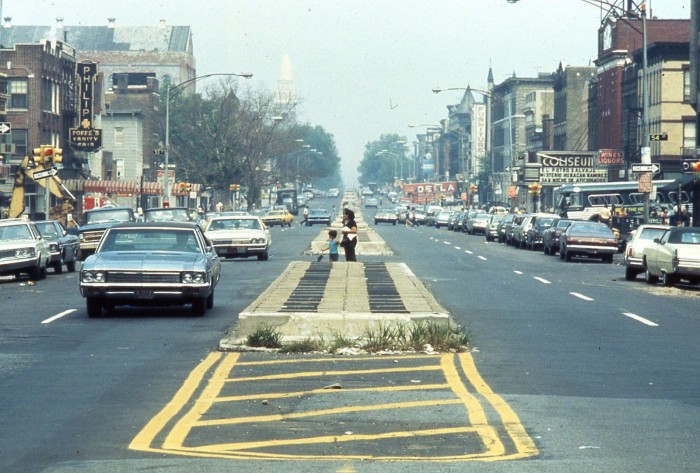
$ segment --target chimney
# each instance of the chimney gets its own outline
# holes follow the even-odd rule
[[[4,17],[4,22],[3,27],[6,28],[10,28],[12,27],[11,23],[12,17],[6,16],[8,17]]]
[[[159,25],[161,29],[165,29],[167,26],[166,20],[165,19],[161,19],[159,23]]]
[[[64,24],[63,23],[64,19],[61,17],[57,17],[56,20],[56,28],[58,29],[62,29],[64,28]]]
[[[111,17],[109,18],[108,19],[108,28],[113,29],[115,28],[116,17]]]

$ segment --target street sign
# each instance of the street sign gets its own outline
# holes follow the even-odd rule
[[[639,173],[651,173],[656,174],[660,172],[660,165],[657,163],[653,163],[649,164],[632,164],[632,172]]]
[[[48,169],[36,172],[32,175],[35,180],[38,179],[42,179],[54,176],[59,172],[56,168],[50,168]]]
[[[649,135],[650,142],[651,141],[667,141],[668,139],[668,134],[666,133],[653,133]]]
[[[153,152],[154,155],[163,155],[165,154],[165,150],[163,149],[154,149]]]
[[[0,122],[0,134],[7,134],[11,132],[11,123],[7,122]]]

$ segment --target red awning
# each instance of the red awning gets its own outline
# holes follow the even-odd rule
[[[138,187],[135,181],[122,181],[100,180],[85,180],[83,188],[84,192],[123,193],[121,194],[129,193],[138,193]]]
[[[163,195],[163,188],[162,183],[158,182],[143,182],[142,193],[145,195]]]

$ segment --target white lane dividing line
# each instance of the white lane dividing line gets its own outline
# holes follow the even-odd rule
[[[642,323],[648,326],[653,327],[658,327],[658,324],[655,323],[649,320],[635,314],[626,312],[623,312],[623,315]]]
[[[516,274],[521,275],[524,273],[522,271],[514,270],[513,272]]]
[[[479,259],[485,261],[487,261],[487,258],[483,256],[478,256]]]
[[[574,292],[570,292],[570,294],[576,297],[586,301],[592,301],[595,300],[591,298],[582,294]]]
[[[453,247],[457,250],[461,250],[461,247],[457,246]]]
[[[465,253],[472,255],[473,255],[473,252],[469,250],[465,250]]]
[[[544,284],[551,284],[551,282],[543,278],[539,277],[533,277],[534,279],[539,281],[543,283]]]
[[[448,241],[443,241],[443,243],[447,245],[451,245],[452,244]]]
[[[47,324],[52,322],[65,316],[77,311],[77,309],[70,309],[60,313],[41,322],[43,324]]]

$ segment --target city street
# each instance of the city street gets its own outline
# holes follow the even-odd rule
[[[700,293],[696,287],[667,288],[625,281],[623,266],[583,260],[567,264],[556,257],[485,242],[484,238],[427,227],[372,226],[394,251],[394,256],[358,256],[360,262],[403,262],[409,267],[458,323],[470,327],[474,350],[468,354],[364,356],[296,355],[217,353],[218,342],[236,322],[236,316],[285,270],[290,262],[317,258],[303,253],[323,227],[300,227],[274,228],[270,261],[226,260],[214,308],[202,318],[192,318],[188,309],[120,309],[100,319],[88,319],[77,285],[77,273],[50,274],[33,286],[24,281],[1,280],[2,320],[0,335],[0,470],[17,472],[128,471],[151,469],[170,471],[273,471],[283,460],[288,471],[495,471],[524,472],[547,471],[696,471],[700,458],[696,443],[700,433],[700,393],[697,307]],[[369,224],[373,210],[363,212]],[[465,403],[455,403],[453,392]]]

